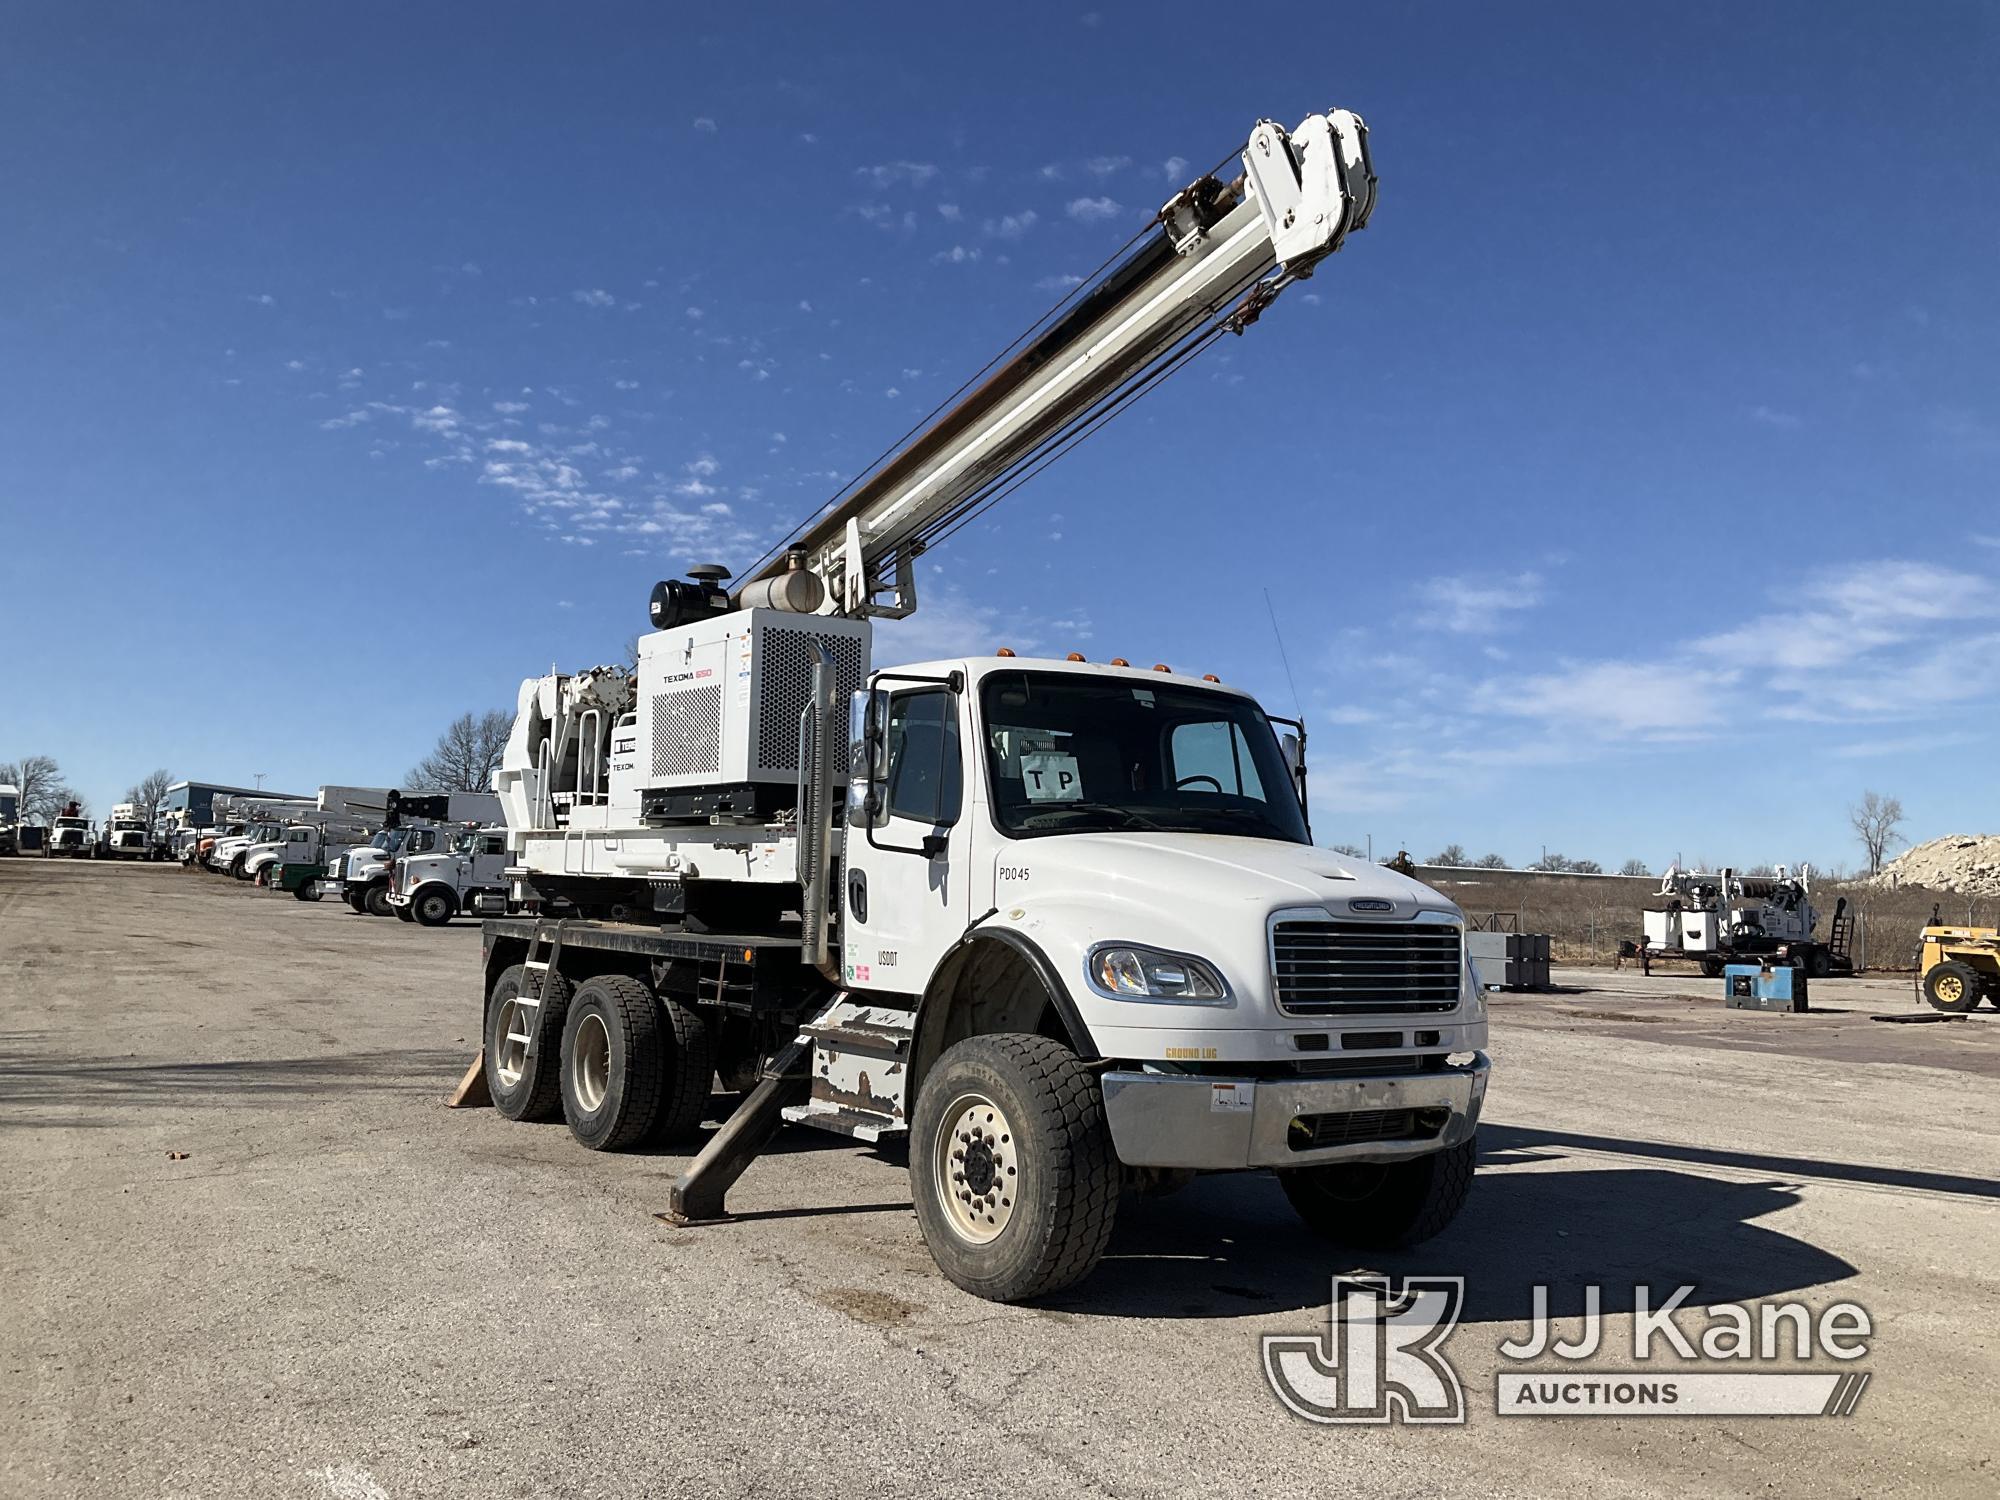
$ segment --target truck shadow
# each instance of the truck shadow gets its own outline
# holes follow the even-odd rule
[[[1798,1201],[1798,1180],[1736,1181],[1653,1167],[1531,1169],[1535,1159],[1495,1141],[1459,1219],[1444,1234],[1411,1252],[1373,1253],[1335,1250],[1303,1228],[1273,1179],[1263,1174],[1204,1178],[1168,1199],[1126,1205],[1104,1264],[1087,1282],[1045,1304],[1067,1313],[1116,1317],[1234,1317],[1326,1307],[1331,1277],[1356,1271],[1465,1277],[1464,1323],[1527,1325],[1535,1286],[1545,1286],[1552,1316],[1579,1317],[1587,1285],[1598,1285],[1605,1314],[1632,1312],[1641,1285],[1656,1308],[1682,1284],[1695,1286],[1690,1305],[1748,1301],[1844,1280],[1856,1274],[1855,1266],[1817,1246],[1755,1222]]]
[[[358,1092],[441,1093],[437,1080],[464,1069],[464,1049],[396,1050],[257,1059],[156,1060],[99,1058],[75,1059],[0,1053],[0,1124],[8,1128],[55,1126],[68,1129],[131,1122],[92,1112],[99,1106],[127,1107],[207,1105],[269,1107],[280,1103],[302,1105],[331,1102]]]

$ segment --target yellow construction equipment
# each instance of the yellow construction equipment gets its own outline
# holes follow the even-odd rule
[[[1932,920],[1922,931],[1918,984],[1925,1001],[1942,1012],[1961,1013],[1973,1010],[1984,997],[2000,1009],[2000,928],[1942,924],[1935,909]]]

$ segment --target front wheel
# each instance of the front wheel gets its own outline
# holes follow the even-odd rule
[[[1703,955],[1700,960],[1700,970],[1705,977],[1712,978],[1721,977],[1725,966],[1722,958],[1715,955]]]
[[[450,892],[439,889],[422,891],[406,910],[414,910],[414,920],[423,925],[436,927],[447,924],[456,912],[456,903]]]
[[[1099,1083],[1070,1049],[1042,1036],[1012,1033],[970,1038],[951,1047],[934,1063],[919,1093],[911,1125],[910,1177],[919,1227],[938,1267],[958,1286],[989,1301],[1014,1302],[1062,1290],[1083,1279],[1095,1266],[1110,1239],[1121,1190],[1121,1171],[1111,1141]]]
[[[1415,1159],[1389,1163],[1342,1163],[1278,1170],[1276,1174],[1286,1196],[1307,1227],[1333,1244],[1362,1249],[1401,1249],[1420,1244],[1446,1229],[1462,1208],[1472,1183],[1476,1150],[1474,1136],[1456,1145]]]
[[[320,881],[315,878],[308,878],[295,888],[294,893],[296,899],[303,902],[318,902],[323,899],[323,889]]]
[[[414,923],[416,919],[412,906],[407,904],[399,906],[393,904],[388,908],[398,920],[409,923]]]
[[[1948,1013],[1964,1013],[1973,1010],[1978,1004],[1982,994],[1983,982],[1978,972],[1972,966],[1956,960],[1946,960],[1934,966],[1923,977],[1922,987],[1925,998],[1935,1009]]]
[[[363,906],[368,915],[378,917],[389,916],[394,910],[389,901],[386,883],[378,883],[369,887],[363,895]]]

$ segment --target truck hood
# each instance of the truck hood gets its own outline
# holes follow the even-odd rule
[[[1429,887],[1389,869],[1311,846],[1257,838],[1176,833],[1094,833],[1051,836],[1012,843],[999,858],[1001,866],[1026,866],[1037,894],[1062,887],[1125,900],[1150,896],[1178,907],[1193,897],[1209,913],[1249,907],[1259,921],[1268,912],[1283,907],[1316,906],[1344,916],[1355,901],[1392,903],[1390,910],[1368,905],[1362,912],[1378,918],[1407,918],[1420,909],[1459,913],[1454,903]],[[1001,906],[1006,906],[1010,886],[1004,877],[999,886]]]

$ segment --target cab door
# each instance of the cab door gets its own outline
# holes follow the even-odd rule
[[[842,898],[843,973],[851,989],[921,993],[941,958],[959,940],[971,916],[964,752],[969,736],[962,730],[963,695],[942,684],[896,689],[889,694],[886,727],[887,768],[879,788],[884,815],[878,827],[850,826],[846,829]]]

